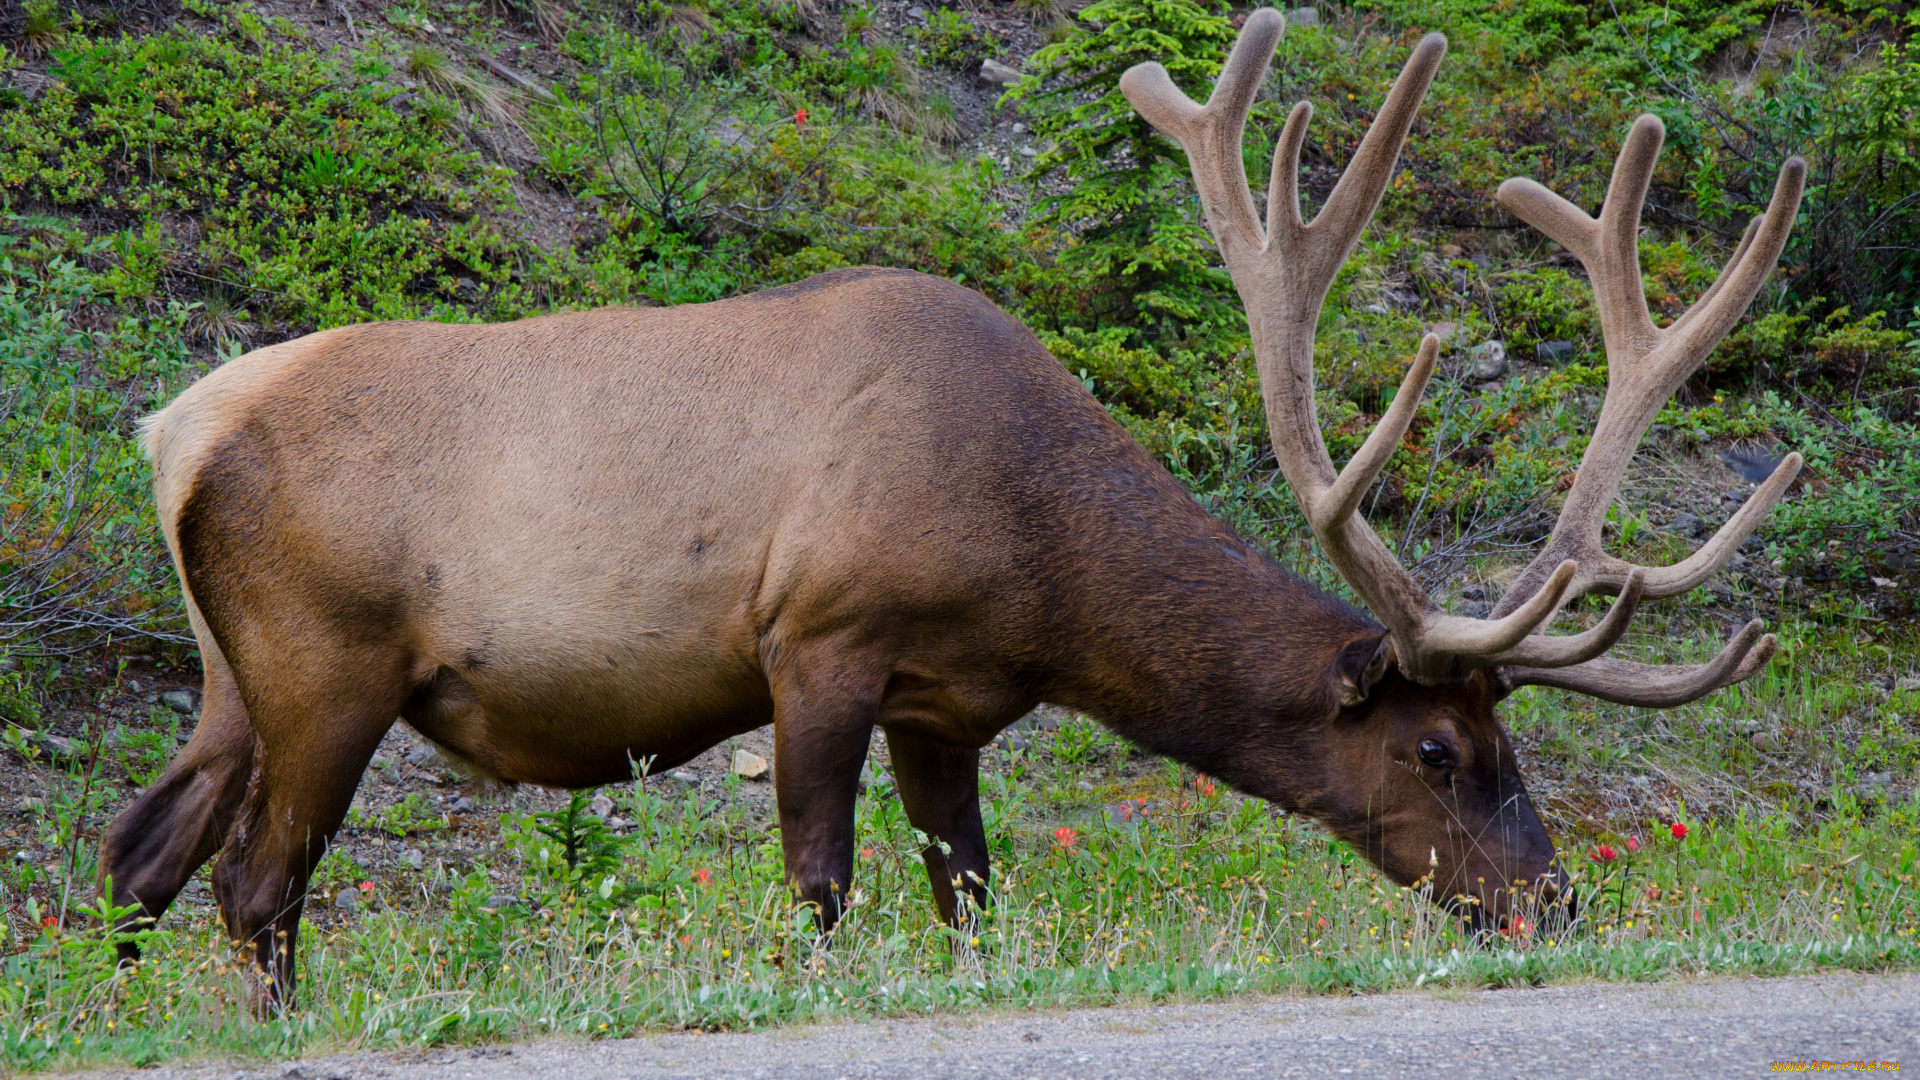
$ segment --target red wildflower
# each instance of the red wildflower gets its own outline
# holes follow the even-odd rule
[[[1216,785],[1202,772],[1195,777],[1194,786],[1203,796],[1213,796],[1216,791]]]
[[[1637,837],[1629,837],[1624,844],[1629,854],[1637,853],[1640,848],[1640,844]]]
[[[875,855],[875,849],[870,846],[861,848],[860,857],[864,860],[871,860]]]
[[[1688,826],[1680,822],[1675,822],[1671,827],[1671,835],[1677,840],[1684,840],[1689,831]]]
[[[804,127],[808,117],[807,109],[801,108],[796,110],[794,117],[794,121],[797,127]]]
[[[49,915],[43,918],[43,927],[52,927],[57,925],[58,921],[58,917]]]
[[[1054,831],[1053,835],[1057,847],[1063,850],[1071,850],[1079,836],[1078,832],[1071,827],[1063,826]]]
[[[711,871],[705,868],[700,868],[693,871],[693,876],[697,883],[703,886],[709,885],[711,881]]]
[[[1590,853],[1590,857],[1593,861],[1601,863],[1609,863],[1615,860],[1618,854],[1615,849],[1608,845],[1602,843]]]
[[[370,881],[364,881],[359,884],[358,888],[363,892],[371,893],[374,889],[374,884]]]

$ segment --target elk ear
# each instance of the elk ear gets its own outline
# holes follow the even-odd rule
[[[1385,675],[1393,659],[1393,649],[1390,635],[1384,634],[1376,638],[1360,639],[1343,648],[1337,656],[1334,665],[1334,679],[1341,707],[1348,708],[1362,704],[1373,688]]]

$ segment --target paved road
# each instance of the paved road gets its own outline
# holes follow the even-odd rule
[[[1748,1076],[1769,1073],[1771,1061],[1890,1061],[1920,1071],[1920,977],[1840,974],[1805,978],[1753,979],[1469,992],[1415,992],[1355,998],[1281,998],[1220,1004],[1092,1009],[1039,1013],[988,1013],[800,1028],[753,1034],[678,1033],[615,1041],[569,1041],[407,1055],[363,1054],[256,1068],[213,1066],[91,1074],[153,1080],[825,1080],[973,1080],[1264,1077],[1596,1077]]]

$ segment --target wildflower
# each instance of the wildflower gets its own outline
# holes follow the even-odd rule
[[[1203,773],[1199,773],[1194,780],[1194,787],[1201,794],[1205,796],[1213,796],[1216,791],[1216,785]]]
[[[794,121],[797,127],[804,127],[808,117],[807,109],[801,108],[796,110],[794,117]]]
[[[1689,831],[1688,826],[1681,822],[1674,822],[1670,830],[1672,836],[1677,840],[1684,840]]]
[[[1063,850],[1071,850],[1079,836],[1078,832],[1070,827],[1062,826],[1054,831],[1053,835],[1057,847]]]
[[[1593,861],[1601,863],[1612,863],[1617,857],[1617,851],[1609,845],[1601,844],[1590,853],[1590,857]]]
[[[697,883],[703,886],[709,885],[711,881],[711,871],[705,868],[701,868],[694,871],[693,876]]]
[[[371,893],[374,889],[374,884],[370,881],[363,881],[358,886],[359,890],[365,893]]]
[[[1640,848],[1640,844],[1637,837],[1629,837],[1625,843],[1626,850],[1630,855],[1638,852]]]
[[[875,849],[871,846],[866,846],[861,849],[860,856],[863,860],[871,860],[875,855]]]
[[[43,918],[42,923],[43,927],[53,927],[57,925],[59,919],[55,916],[50,915]]]

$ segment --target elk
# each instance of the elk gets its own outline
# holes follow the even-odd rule
[[[1313,407],[1313,334],[1330,281],[1375,209],[1446,43],[1421,40],[1319,216],[1303,224],[1295,187],[1308,107],[1295,108],[1278,141],[1263,230],[1240,164],[1243,124],[1285,24],[1265,9],[1249,18],[1207,106],[1195,106],[1154,63],[1127,72],[1122,87],[1145,117],[1184,146],[1219,250],[1245,303],[1277,460],[1328,557],[1372,614],[1321,594],[1207,513],[1019,323],[971,291],[922,274],[861,267],[707,305],[562,314],[484,327],[391,322],[334,329],[255,351],[205,376],[148,422],[157,504],[206,670],[203,719],[165,774],[110,826],[101,863],[115,900],[157,919],[198,866],[224,847],[212,884],[230,932],[251,959],[257,1008],[292,1006],[294,943],[309,875],[342,820],[369,757],[396,719],[504,781],[571,788],[624,780],[637,759],[665,769],[772,721],[785,870],[791,888],[830,930],[850,893],[857,783],[876,727],[884,732],[905,813],[936,842],[923,853],[937,905],[949,921],[986,897],[989,869],[977,787],[980,748],[1041,701],[1087,712],[1130,741],[1323,824],[1403,885],[1426,877],[1485,926],[1568,889],[1494,706],[1515,687],[1536,683],[1648,707],[1684,703],[1754,674],[1774,648],[1754,622],[1705,665],[1653,666],[1605,657],[1643,598],[1684,593],[1726,561],[1796,475],[1793,455],[1697,554],[1668,569],[1634,567],[1602,550],[1602,520],[1650,419],[1742,312],[1782,251],[1805,171],[1792,161],[1721,278],[1677,323],[1653,326],[1637,278],[1636,223],[1662,134],[1650,116],[1632,126],[1598,221],[1524,179],[1501,187],[1502,203],[1580,256],[1598,294],[1611,385],[1553,536],[1485,621],[1444,614],[1357,513],[1359,503],[1408,429],[1439,352],[1428,335],[1388,411],[1344,470],[1333,468]],[[1564,603],[1588,591],[1619,596],[1593,628],[1565,636],[1544,632]]]

